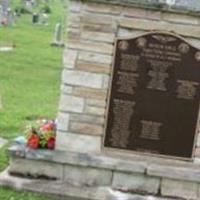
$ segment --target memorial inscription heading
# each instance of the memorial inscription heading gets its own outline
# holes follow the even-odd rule
[[[116,42],[116,48],[112,78],[106,129],[104,144],[105,147],[152,153],[170,156],[180,157],[188,159],[192,157],[194,145],[199,110],[200,90],[200,50],[193,47],[180,37],[173,34],[158,32],[154,32],[136,38],[126,39],[118,39]]]

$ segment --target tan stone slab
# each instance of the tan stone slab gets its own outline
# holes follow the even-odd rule
[[[74,68],[74,66],[75,66],[78,55],[78,54],[77,50],[72,50],[67,48],[64,50],[63,57],[63,63],[64,67],[69,68]]]
[[[81,15],[82,17],[81,13],[78,13],[70,12],[69,16],[69,20],[68,24],[74,24],[72,23],[79,24],[80,24],[81,20]]]
[[[82,98],[69,95],[66,95],[62,94],[60,100],[60,102],[59,107],[60,111],[68,112],[83,113],[84,109],[84,99]]]
[[[127,18],[123,18],[119,19],[119,25],[123,27],[129,28],[133,28],[138,29],[150,31],[153,30],[170,31],[186,36],[190,36],[199,38],[200,36],[200,27],[198,26],[187,25],[177,24],[160,21],[159,22],[155,21],[143,20],[137,19],[131,18],[133,19]]]
[[[200,147],[199,147],[195,149],[195,157],[196,157],[200,158]]]
[[[86,123],[95,124],[103,125],[105,120],[104,117],[97,116],[91,115],[81,114],[77,114],[71,113],[70,116],[70,120],[78,122],[82,122]]]
[[[105,108],[101,108],[93,106],[90,106],[86,105],[85,110],[84,112],[88,114],[100,116],[105,116],[106,109]]]
[[[88,51],[92,52],[105,54],[112,55],[113,53],[113,46],[112,44],[102,43],[98,43],[90,41],[83,41],[73,40],[69,40],[67,44],[67,47],[70,49],[79,50]]]
[[[96,31],[83,31],[81,34],[81,38],[83,39],[97,41],[101,42],[114,43],[115,35],[114,33],[104,33]]]
[[[73,89],[73,87],[68,85],[63,84],[62,83],[60,88],[62,93],[65,94],[71,94]]]
[[[62,79],[63,83],[68,85],[75,86],[80,86],[92,88],[101,89],[103,84],[104,78],[103,80],[103,75],[94,73],[81,71],[77,70],[68,70],[64,69],[62,75]]]
[[[174,165],[150,164],[147,169],[147,174],[151,176],[161,177],[165,177],[167,178],[179,180],[186,181],[190,181],[199,182],[200,184],[200,170],[197,166],[196,168],[191,166],[185,167],[187,166],[183,167]]]
[[[94,64],[100,64],[111,65],[112,61],[112,56],[110,55],[105,55],[97,53],[83,52],[79,52],[78,59],[79,61],[83,61]]]
[[[78,13],[80,13],[82,9],[83,4],[82,3],[81,1],[70,1],[70,6],[69,7],[71,12]]]
[[[146,33],[146,31],[137,30],[133,29],[124,28],[120,27],[117,34],[118,37],[126,37],[124,38],[128,37],[132,37],[132,38],[140,36]]]
[[[97,136],[101,136],[103,133],[103,127],[99,125],[88,123],[75,122],[71,121],[70,124],[70,131],[76,133],[90,135]]]
[[[102,14],[90,13],[84,13],[84,14],[81,19],[81,23],[92,24],[99,24],[108,25],[112,25],[115,20],[115,17],[113,16],[106,15]]]
[[[117,189],[121,189],[127,191],[131,191],[139,193],[144,193],[157,194],[159,190],[160,180],[157,178],[152,177],[148,177],[143,174],[125,173],[118,172],[114,172],[113,177],[112,187]]]
[[[67,27],[66,25],[66,28],[70,28],[68,27],[72,28],[76,28],[80,27],[81,23],[81,14],[75,13],[69,13],[68,19],[66,23]]]
[[[94,24],[86,23],[82,23],[82,27],[81,25],[83,32],[86,31],[94,31],[104,33],[115,33],[117,30],[117,24],[111,25],[113,24]]]
[[[198,183],[192,182],[181,181],[177,181],[169,179],[163,179],[161,182],[161,195],[168,196],[177,197],[185,199],[193,199],[197,200],[198,198]]]
[[[117,15],[121,13],[122,7],[118,6],[108,5],[110,4],[104,4],[90,3],[86,3],[85,8],[86,11],[88,11],[96,13],[101,13],[108,14]]]
[[[155,11],[147,10],[138,8],[130,7],[132,8],[126,7],[125,6],[122,12],[122,15],[130,17],[134,17],[139,18],[147,19],[160,20],[161,18],[161,12],[159,11]]]
[[[73,185],[84,186],[92,186],[90,187],[99,186],[110,186],[112,181],[112,171],[110,170],[100,169],[88,167],[73,166],[67,165],[64,168],[64,180],[69,183]]]
[[[85,88],[79,87],[75,87],[73,90],[73,95],[84,98],[88,98],[101,100],[105,100],[107,96],[107,91],[105,90],[97,89]]]
[[[122,13],[122,15],[130,17],[142,18],[146,18],[146,11],[145,9],[130,7],[124,7]]]
[[[111,76],[109,75],[105,75],[107,74],[103,75],[103,81],[102,88],[108,90],[109,88],[109,86],[111,82]]]
[[[67,37],[70,39],[76,39],[76,40],[80,39],[81,31],[79,27],[77,28],[78,27],[73,28],[75,27],[69,27],[67,30]]]
[[[86,99],[86,105],[100,107],[105,108],[107,104],[108,103],[104,100],[89,99]]]
[[[198,25],[199,23],[200,22],[198,17],[196,17],[188,15],[181,14],[169,13],[163,13],[162,16],[163,20],[176,23],[189,24]]]
[[[100,136],[96,136],[77,134],[76,133],[64,132],[58,131],[57,134],[56,145],[56,149],[58,150],[62,150],[75,152],[86,153],[100,153],[101,151],[101,144],[102,140]]]
[[[88,72],[100,73],[103,74],[110,74],[111,68],[109,65],[101,64],[95,64],[86,62],[78,61],[76,64],[76,69]]]
[[[68,131],[69,125],[69,114],[67,113],[59,112],[57,119],[57,129],[60,130],[64,131]]]
[[[45,176],[51,178],[62,179],[63,175],[63,167],[62,165],[51,162],[40,161],[32,160],[17,158],[12,158],[10,161],[9,173],[16,174],[20,174],[26,176],[30,175],[31,173],[35,177]]]

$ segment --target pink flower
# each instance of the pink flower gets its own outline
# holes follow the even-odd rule
[[[54,129],[54,125],[51,123],[49,123],[44,125],[39,129],[42,131],[47,132],[55,130]]]

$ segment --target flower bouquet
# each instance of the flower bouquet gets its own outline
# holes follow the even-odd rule
[[[49,149],[53,150],[55,148],[56,132],[56,122],[53,120],[42,119],[38,120],[30,126],[26,127],[27,139],[27,145],[29,148],[36,149]]]

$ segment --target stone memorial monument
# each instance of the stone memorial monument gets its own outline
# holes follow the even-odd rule
[[[71,0],[69,7],[69,20],[67,30],[67,43],[64,50],[61,95],[59,104],[56,147],[56,151],[35,150],[14,146],[9,149],[11,158],[9,170],[10,174],[32,175],[34,177],[47,177],[58,181],[44,181],[20,179],[20,184],[24,189],[95,200],[139,200],[175,200],[179,199],[188,200],[200,200],[200,151],[199,118],[200,83],[200,26],[199,13],[200,9],[199,0],[184,0],[180,1],[160,0],[151,1],[147,0],[123,0],[119,1],[89,0],[82,1]],[[19,186],[18,182],[8,176],[0,176],[0,181],[4,185]]]

